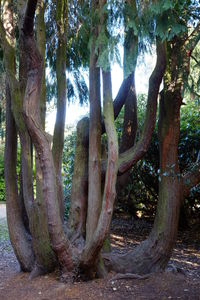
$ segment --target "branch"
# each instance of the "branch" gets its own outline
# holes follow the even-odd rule
[[[37,0],[28,0],[27,5],[25,16],[24,20],[23,29],[24,34],[28,36],[33,35],[34,21],[35,13],[37,5]]]
[[[183,191],[184,197],[187,197],[191,189],[200,183],[200,161],[198,161],[183,177]]]
[[[114,109],[114,118],[115,120],[118,116],[123,106],[124,105],[130,89],[130,87],[133,81],[133,73],[123,80],[123,81],[121,85],[117,95],[113,103]],[[105,132],[105,125],[103,120],[102,122],[102,134],[106,133]]]
[[[200,21],[192,32],[188,37],[185,44],[188,49],[189,53],[190,56],[192,52],[196,46],[200,39]]]
[[[145,120],[144,124],[144,128],[140,139],[135,146],[134,146],[120,155],[119,162],[119,173],[124,173],[129,170],[132,166],[144,156],[147,151],[150,144],[156,121],[157,101],[160,85],[165,71],[166,63],[166,58],[165,45],[157,42],[157,60],[156,65],[153,71],[149,80],[149,86],[147,104]]]

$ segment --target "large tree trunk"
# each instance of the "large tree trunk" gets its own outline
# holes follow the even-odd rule
[[[178,227],[179,213],[181,198],[181,191],[180,176],[178,162],[178,152],[179,130],[181,97],[179,94],[176,98],[173,93],[167,92],[162,98],[160,102],[159,132],[160,152],[160,162],[161,168],[159,190],[159,199],[155,221],[152,231],[149,237],[131,252],[125,255],[111,259],[115,271],[122,273],[130,273],[145,274],[164,270],[170,258],[173,247],[176,239]]]
[[[43,64],[34,39],[33,30],[34,18],[37,1],[28,1],[23,27],[22,39],[24,44],[24,52],[26,55],[25,60],[27,64],[27,82],[23,108],[24,120],[38,155],[43,177],[43,194],[47,212],[48,222],[48,227],[52,248],[56,254],[61,265],[64,269],[69,271],[73,270],[72,250],[69,242],[65,236],[62,226],[57,198],[56,179],[53,158],[48,138],[43,129],[40,120],[40,96],[43,68]]]
[[[160,158],[160,171],[159,198],[154,226],[148,238],[131,252],[125,255],[114,257],[105,257],[108,265],[117,272],[124,273],[132,273],[145,274],[164,270],[170,258],[177,235],[180,207],[185,191],[182,181],[182,176],[180,173],[178,161],[178,145],[180,129],[180,109],[182,102],[182,93],[184,81],[188,77],[190,59],[187,54],[183,55],[181,60],[179,56],[187,50],[185,47],[185,37],[176,38],[168,44],[169,59],[165,79],[164,90],[161,94],[159,121],[159,136]],[[195,165],[194,174],[200,174]],[[192,175],[188,173],[188,176],[193,179]],[[196,184],[196,181],[192,183]]]
[[[36,261],[34,270],[31,275],[31,277],[35,277],[39,274],[48,272],[53,270],[56,264],[56,260],[53,252],[50,245],[49,235],[48,230],[47,223],[47,219],[45,211],[45,207],[42,198],[42,183],[41,185],[42,177],[41,170],[37,162],[37,157],[36,160],[36,199],[34,199],[34,195],[33,186],[34,182],[33,173],[33,163],[32,142],[28,133],[28,132],[23,123],[23,117],[21,111],[16,111],[17,107],[15,107],[16,114],[18,115],[18,120],[24,126],[18,126],[19,133],[21,146],[22,168],[23,197],[25,206],[29,221],[29,226],[32,238],[33,247]],[[20,34],[19,45],[21,50],[20,53],[22,53],[20,57],[20,85],[22,101],[25,91],[27,76],[27,67],[25,63],[25,56],[23,50],[23,41]],[[21,32],[24,19],[24,14],[23,16],[20,11],[19,30],[21,34]],[[21,1],[18,3],[20,10],[21,8],[24,13],[26,5],[26,1]],[[42,113],[43,123],[44,127],[44,117]],[[43,102],[46,100],[42,98]]]

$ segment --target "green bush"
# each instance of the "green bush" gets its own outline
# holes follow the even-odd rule
[[[69,128],[68,130],[69,132],[66,137],[64,142],[63,161],[63,179],[64,187],[65,207],[65,217],[67,218],[68,216],[70,204],[70,200],[72,184],[72,180],[74,164],[75,149],[76,143],[76,133],[75,129]]]

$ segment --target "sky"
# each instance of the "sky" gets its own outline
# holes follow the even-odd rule
[[[148,81],[156,62],[156,55],[151,55],[146,53],[138,58],[138,62],[137,64],[135,77],[136,83],[136,91],[139,95],[139,93],[143,93],[147,94],[148,90]],[[71,103],[67,105],[66,116],[66,126],[72,127],[76,126],[77,122],[84,116],[88,114],[90,108],[86,105],[81,107],[78,103]],[[112,76],[113,96],[113,100],[117,94],[123,80],[123,70],[118,64],[114,64],[112,68]],[[55,122],[56,116],[56,111],[47,112],[47,117],[46,130],[51,134],[53,134],[53,130]]]

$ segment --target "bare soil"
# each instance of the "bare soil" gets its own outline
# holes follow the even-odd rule
[[[39,277],[31,281],[28,279],[29,275],[19,271],[19,267],[8,238],[6,220],[1,218],[0,223],[0,300],[16,300],[20,299],[39,300],[49,300],[54,299],[58,300],[71,299],[80,299],[84,300],[97,299],[160,299],[200,299],[200,232],[198,229],[180,233],[178,240],[168,267],[167,272],[156,274],[145,280],[137,280],[133,279],[121,280],[116,281],[111,278],[115,275],[110,273],[106,279],[100,279],[87,282],[63,283],[59,280],[58,272]],[[135,220],[126,217],[113,219],[111,240],[114,251],[123,253],[133,248],[147,236],[152,225],[142,220]]]

